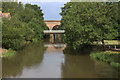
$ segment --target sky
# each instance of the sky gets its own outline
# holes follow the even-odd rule
[[[36,5],[40,6],[43,11],[42,11],[44,14],[44,20],[61,20],[61,16],[59,14],[61,11],[61,7],[65,7],[64,6],[65,3],[66,5],[67,1],[63,1],[61,0],[60,2],[54,1],[50,0],[52,1],[49,0],[50,1],[46,2],[47,0],[45,2],[44,0],[42,1],[39,0],[37,3],[36,0],[32,0],[28,2],[29,1],[22,0],[20,1],[24,4],[28,3],[32,4],[36,4]]]
[[[66,4],[67,2],[70,2],[70,0],[18,0],[18,1],[21,1],[23,4],[30,3],[30,4],[37,4],[38,6],[40,6],[43,11],[42,11],[44,13],[44,20],[61,20],[61,17],[59,14],[61,12],[61,7],[63,7],[65,3]],[[88,0],[88,1],[90,1]],[[82,0],[81,1],[82,1]],[[84,0],[83,0],[84,1]]]

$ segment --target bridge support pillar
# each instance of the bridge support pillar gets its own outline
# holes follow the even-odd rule
[[[54,43],[55,38],[54,34],[50,34],[50,42],[53,43]]]
[[[62,35],[58,34],[58,39],[61,40],[61,36]]]

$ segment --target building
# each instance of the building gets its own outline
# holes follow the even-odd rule
[[[0,11],[0,17],[2,17],[2,11]]]
[[[0,17],[8,18],[12,18],[11,17],[10,13],[2,13],[2,11],[0,11]]]

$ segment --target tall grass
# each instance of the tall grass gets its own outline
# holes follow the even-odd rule
[[[102,52],[92,52],[90,55],[91,57],[97,59],[108,63],[113,67],[119,70],[120,70],[120,52],[114,51],[104,51]]]

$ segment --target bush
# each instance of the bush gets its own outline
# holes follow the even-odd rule
[[[1,56],[4,57],[12,57],[16,55],[16,52],[14,50],[10,49],[8,49],[8,51]]]
[[[111,66],[120,70],[120,52],[114,51],[105,51],[103,52],[96,52],[98,53],[92,52],[90,55],[90,56],[99,60],[104,61],[110,64]]]

